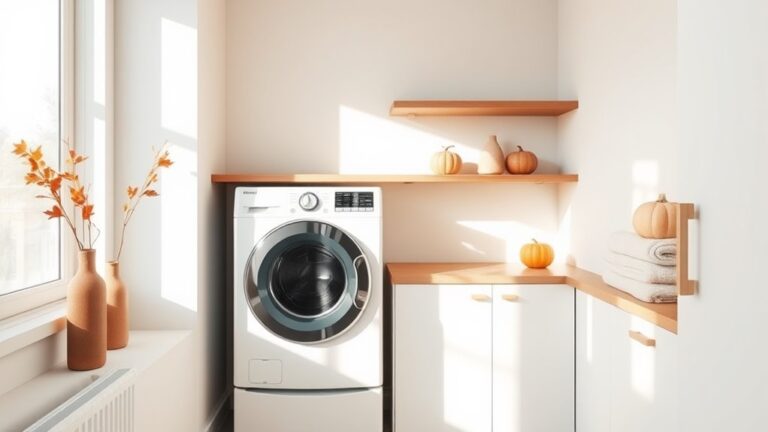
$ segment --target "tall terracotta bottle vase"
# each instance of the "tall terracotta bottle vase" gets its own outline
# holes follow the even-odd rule
[[[95,267],[96,254],[94,249],[81,250],[78,255],[79,264],[77,272],[68,284],[67,295],[67,363],[70,370],[92,370],[103,366],[106,362],[107,328],[106,290],[104,281],[97,273]]]
[[[107,349],[112,350],[119,349],[127,346],[129,337],[128,314],[127,292],[119,274],[119,262],[113,261],[107,263],[106,270],[107,320]]]
[[[495,135],[490,135],[480,154],[478,161],[478,174],[491,174],[495,175],[504,173],[505,169],[504,155]]]

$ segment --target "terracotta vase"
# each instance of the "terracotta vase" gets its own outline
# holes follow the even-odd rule
[[[480,155],[478,162],[478,174],[502,174],[505,170],[505,162],[504,155],[495,135],[490,135]]]
[[[123,348],[127,345],[129,337],[128,315],[127,292],[119,274],[119,262],[113,261],[107,263],[106,270],[107,326],[107,349],[112,350]]]
[[[67,363],[70,370],[90,370],[102,367],[106,363],[107,340],[107,315],[105,282],[95,270],[95,250],[89,249],[78,252],[79,267],[76,273],[69,283],[67,291]]]

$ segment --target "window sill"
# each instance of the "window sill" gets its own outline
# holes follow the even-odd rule
[[[0,418],[9,430],[21,430],[33,423],[98,378],[108,372],[118,369],[133,369],[139,376],[189,337],[191,331],[131,331],[128,347],[108,352],[106,364],[101,368],[88,371],[70,371],[65,364],[61,364],[0,396]]]
[[[63,299],[0,321],[0,358],[54,334],[66,328],[66,303]]]

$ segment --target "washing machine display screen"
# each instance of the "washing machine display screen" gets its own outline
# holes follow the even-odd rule
[[[373,192],[336,192],[335,197],[335,207],[336,211],[373,211]]]
[[[320,315],[330,310],[338,303],[345,291],[346,276],[341,263],[328,248],[318,244],[306,244],[289,250],[284,253],[276,260],[272,274],[272,291],[277,302],[286,310],[299,316],[307,317]]]

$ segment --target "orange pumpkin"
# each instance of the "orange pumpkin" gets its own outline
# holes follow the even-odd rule
[[[647,238],[653,238],[657,239],[666,238],[672,238],[676,236],[676,205],[667,201],[665,194],[660,194],[656,201],[644,203],[637,208],[633,216],[633,226],[638,235]]]
[[[534,172],[538,165],[538,160],[535,154],[531,152],[523,150],[522,146],[517,146],[518,150],[509,154],[506,159],[506,167],[510,174],[530,174]]]
[[[460,156],[449,149],[453,147],[452,145],[445,147],[443,151],[434,154],[431,159],[431,169],[434,173],[439,175],[454,174],[458,173],[462,166],[462,161]]]
[[[530,268],[545,268],[553,262],[554,258],[554,251],[552,247],[545,243],[540,243],[533,239],[532,243],[528,243],[523,246],[520,251],[520,259],[523,264]]]

